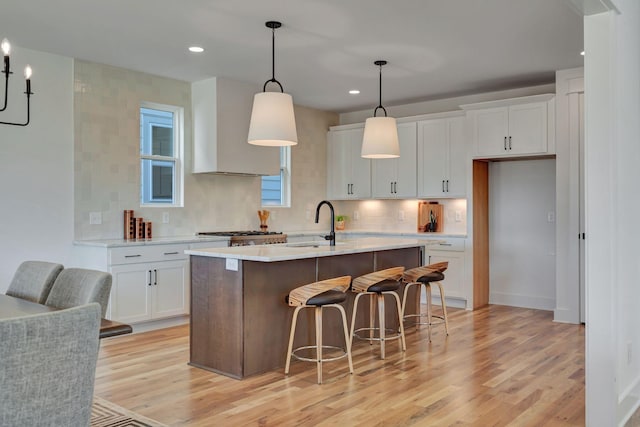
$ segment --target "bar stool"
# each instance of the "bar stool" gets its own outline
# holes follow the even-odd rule
[[[350,287],[351,276],[345,276],[321,281],[305,285],[292,290],[286,298],[288,305],[296,307],[293,316],[284,375],[288,375],[292,356],[299,360],[317,363],[318,384],[322,384],[322,363],[347,357],[350,373],[353,374],[353,367],[351,353],[351,343],[349,337],[345,310],[339,303],[346,301],[345,291]],[[338,347],[323,345],[322,340],[322,316],[323,308],[337,308],[341,313],[344,332],[345,344],[345,350]],[[298,315],[301,310],[307,308],[315,308],[315,323],[316,345],[304,346],[293,349],[293,345]],[[336,349],[343,350],[344,354],[331,358],[322,359],[323,349]],[[316,359],[299,356],[296,352],[308,349],[316,349]]]
[[[429,341],[431,341],[431,325],[444,323],[446,335],[449,336],[447,314],[444,290],[441,282],[445,277],[443,273],[448,267],[448,262],[445,261],[411,269],[404,272],[402,279],[406,284],[404,291],[402,307],[403,320],[410,318],[417,317],[416,322],[416,328],[419,325],[428,325],[428,333]],[[439,289],[443,313],[442,316],[432,314],[431,287],[432,283],[437,285]],[[407,297],[410,288],[415,285],[419,286],[416,301],[416,314],[405,314]],[[420,306],[420,294],[422,284],[425,286],[427,303],[427,314],[421,313]],[[427,322],[420,322],[420,317],[427,317]],[[435,323],[432,320],[434,317],[441,320]]]
[[[385,359],[385,340],[400,339],[401,350],[406,352],[406,347],[401,310],[400,299],[396,291],[399,289],[404,267],[393,267],[391,268],[370,273],[359,277],[353,280],[352,287],[352,291],[357,293],[354,303],[351,325],[351,341],[354,337],[364,340],[368,340],[372,346],[373,341],[380,341],[381,359]],[[384,295],[391,295],[395,298],[397,307],[399,326],[399,333],[395,330],[385,328],[385,314]],[[365,295],[370,295],[370,310],[369,327],[365,327],[354,330],[359,298]],[[378,307],[378,328],[374,327],[375,323],[375,308],[376,300]],[[363,331],[369,331],[369,337],[363,337],[357,334]],[[388,336],[386,332],[391,332],[395,335]],[[378,331],[378,337],[375,337],[375,331]]]

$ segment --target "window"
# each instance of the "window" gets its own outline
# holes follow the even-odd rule
[[[182,126],[183,108],[147,103],[143,103],[140,109],[140,150],[141,172],[141,205],[148,206],[182,206]]]
[[[291,181],[290,176],[291,154],[291,146],[280,147],[280,156],[281,162],[279,175],[266,176],[262,176],[261,195],[262,206],[267,207],[290,207],[290,195]]]

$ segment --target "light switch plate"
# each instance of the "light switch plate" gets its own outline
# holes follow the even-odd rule
[[[102,213],[100,212],[90,212],[90,214],[89,221],[91,225],[98,225],[102,224]]]
[[[170,221],[169,213],[167,212],[163,212],[162,215],[162,223],[169,223]]]

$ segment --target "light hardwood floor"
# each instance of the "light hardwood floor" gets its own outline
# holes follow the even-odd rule
[[[585,424],[584,345],[584,326],[552,323],[552,312],[492,305],[475,311],[449,310],[450,336],[446,338],[442,326],[434,328],[431,345],[427,340],[427,329],[407,330],[407,352],[401,353],[396,342],[387,343],[387,360],[379,360],[379,348],[362,341],[353,341],[354,375],[349,375],[346,360],[324,364],[324,384],[317,386],[315,363],[292,362],[290,377],[284,377],[282,370],[248,378],[240,381],[188,366],[188,325],[134,335],[102,340],[94,394],[170,426],[314,426],[318,425],[367,426],[581,426]]]

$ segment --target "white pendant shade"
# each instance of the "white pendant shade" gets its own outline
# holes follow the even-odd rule
[[[289,146],[298,144],[293,104],[291,95],[285,93],[275,92],[264,92],[255,94],[248,136],[248,143],[255,145],[268,146]]]
[[[361,157],[366,158],[378,159],[387,158],[396,158],[400,156],[399,142],[398,137],[396,119],[391,117],[371,117],[366,119],[362,146],[361,153]]]

